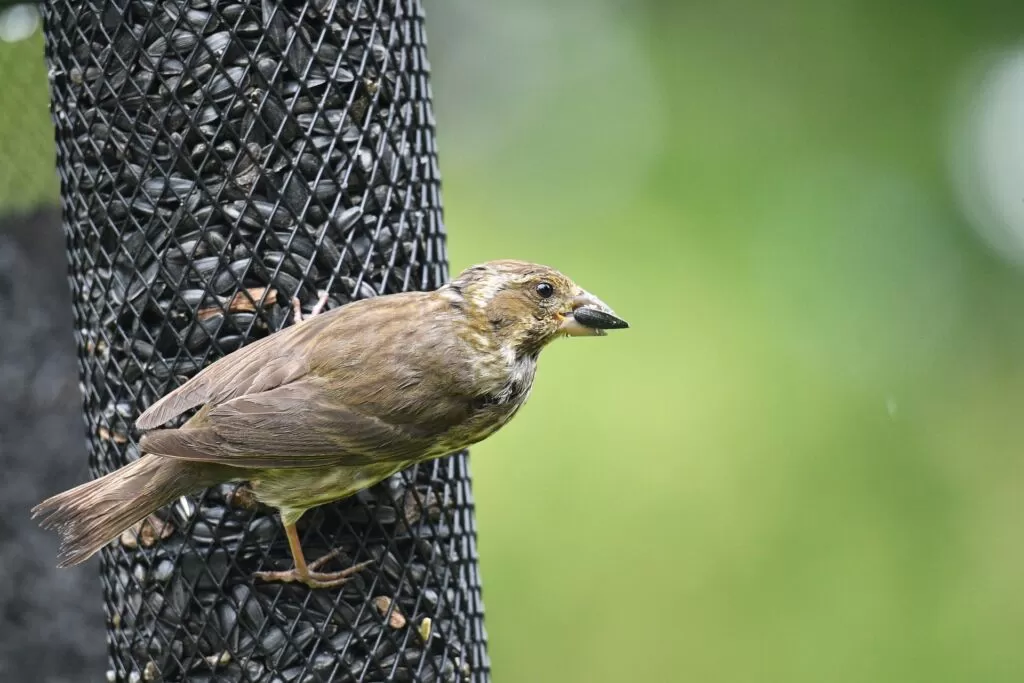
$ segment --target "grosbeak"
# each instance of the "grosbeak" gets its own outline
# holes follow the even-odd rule
[[[57,529],[62,538],[59,567],[78,565],[140,520],[182,496],[228,481],[247,481],[256,500],[279,511],[295,565],[288,571],[256,573],[263,580],[298,581],[314,589],[338,585],[367,563],[331,573],[316,571],[327,557],[307,565],[295,526],[306,510],[356,493],[411,465],[456,452],[489,436],[509,422],[530,395],[540,352],[558,336],[603,336],[606,329],[629,327],[608,306],[553,268],[516,260],[498,260],[471,267],[435,291],[400,293],[361,300],[309,317],[223,357],[153,404],[137,419],[142,457],[111,473],[47,499],[32,510],[45,528]],[[156,428],[197,406],[199,410],[180,428]]]

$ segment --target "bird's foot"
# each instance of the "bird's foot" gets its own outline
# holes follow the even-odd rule
[[[292,298],[293,320],[293,324],[298,324],[321,313],[326,305],[329,296],[327,291],[321,289],[317,302],[307,316],[303,314],[301,308],[301,301],[296,297]]]
[[[313,589],[337,587],[348,581],[351,576],[372,564],[372,560],[366,561],[336,572],[321,572],[317,570],[339,553],[341,549],[337,549],[309,564],[307,571],[302,572],[295,568],[283,571],[263,571],[254,573],[254,577],[260,580],[270,582],[301,583]]]
[[[158,541],[169,537],[175,532],[172,524],[153,514],[150,515],[125,530],[120,536],[120,542],[125,548],[151,547]]]

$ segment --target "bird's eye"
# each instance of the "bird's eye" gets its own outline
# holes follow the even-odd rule
[[[536,290],[538,294],[541,298],[546,299],[550,297],[554,294],[554,287],[549,283],[545,282],[541,282],[536,286]]]

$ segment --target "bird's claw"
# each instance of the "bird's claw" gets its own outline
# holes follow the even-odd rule
[[[301,302],[297,297],[293,297],[292,301],[293,317],[293,324],[298,324],[321,313],[324,309],[327,303],[329,295],[327,291],[321,290],[317,301],[311,310],[309,314],[303,315],[301,308]]]
[[[336,572],[320,572],[316,570],[339,553],[341,549],[337,549],[309,564],[309,571],[302,573],[295,568],[283,571],[263,571],[254,573],[254,577],[260,580],[270,582],[301,583],[313,589],[337,587],[348,581],[351,576],[372,564],[373,560],[365,561]]]
[[[319,569],[330,560],[339,555],[343,549],[340,548],[336,548],[313,562],[309,563],[308,567],[310,571],[314,572]]]

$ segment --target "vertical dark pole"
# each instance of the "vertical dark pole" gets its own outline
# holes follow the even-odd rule
[[[321,291],[329,292],[329,308],[376,294],[438,287],[448,276],[422,9],[419,1],[112,0],[45,4],[46,43],[90,463],[94,476],[107,473],[139,457],[133,421],[153,401],[212,361],[291,322],[293,296],[309,311]],[[475,545],[474,515],[466,453],[407,470],[364,494],[306,515],[299,529],[310,557],[341,546],[343,563],[374,559],[374,566],[339,589],[315,591],[292,585],[253,583],[253,570],[288,566],[288,548],[276,519],[228,484],[177,502],[102,551],[101,574],[106,609],[111,681],[274,682],[490,680]]]

